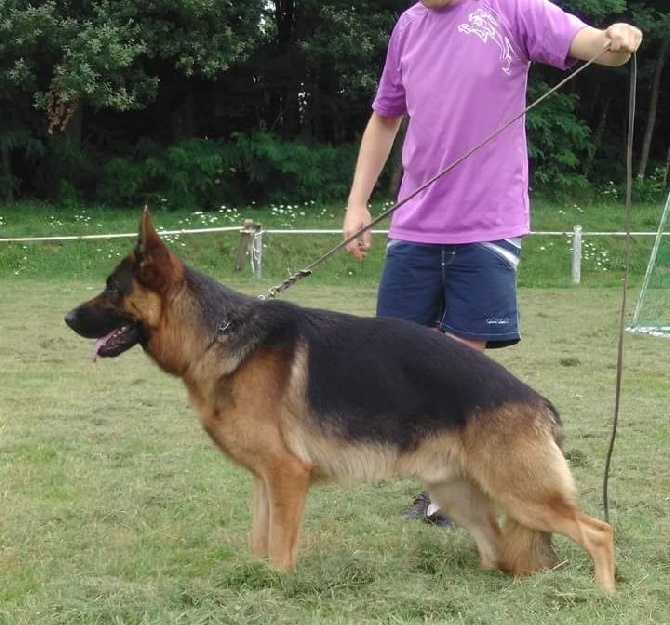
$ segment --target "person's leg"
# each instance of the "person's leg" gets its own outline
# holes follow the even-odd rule
[[[376,316],[381,317],[389,317],[407,320],[429,327],[435,327],[443,307],[443,294],[441,260],[441,250],[439,245],[419,244],[397,240],[388,240],[387,253],[378,289]]]
[[[397,240],[389,240],[387,247],[387,255],[379,286],[377,304],[377,316],[399,318],[435,328],[443,307],[442,253],[440,245],[419,244]],[[452,522],[441,514],[431,501],[427,493],[422,492],[415,499],[411,506],[403,512],[403,518],[421,520],[447,527],[453,526]]]
[[[520,240],[503,240],[492,242],[442,246],[442,259],[444,292],[442,313],[439,323],[439,330],[481,352],[487,347],[501,347],[519,342],[516,273],[520,258]],[[449,524],[453,524],[430,499],[426,493],[422,493],[415,501],[414,507],[419,509],[424,506],[429,520],[435,518],[440,525],[443,518]],[[413,512],[411,507],[406,514]]]
[[[483,352],[486,348],[488,342],[484,340],[466,339],[447,332],[447,334],[456,340],[469,346],[477,350]]]

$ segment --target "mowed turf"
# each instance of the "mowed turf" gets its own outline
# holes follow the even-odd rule
[[[518,583],[504,575],[479,571],[475,546],[463,531],[447,532],[398,517],[418,490],[412,481],[385,482],[346,489],[330,484],[310,493],[297,572],[279,573],[252,559],[247,550],[251,485],[250,475],[228,462],[214,447],[190,410],[181,383],[159,372],[137,348],[115,360],[91,361],[92,344],[69,331],[61,319],[67,310],[101,288],[103,280],[63,281],[14,278],[0,279],[0,619],[1,625],[224,623],[554,623],[615,624],[670,623],[670,357],[670,340],[626,334],[621,413],[610,478],[610,516],[616,533],[618,593],[608,600],[593,586],[589,561],[583,551],[560,537],[555,542],[566,562],[561,568]],[[522,344],[490,354],[551,399],[562,413],[566,431],[566,448],[587,512],[601,517],[604,460],[613,418],[620,289],[522,289]],[[374,288],[320,285],[317,274],[293,287],[284,297],[297,302],[367,315],[374,310]],[[262,293],[270,283],[242,280],[235,286],[249,293]]]

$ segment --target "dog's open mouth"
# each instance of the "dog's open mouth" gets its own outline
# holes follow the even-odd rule
[[[126,324],[112,331],[96,341],[93,351],[93,362],[99,358],[116,357],[142,341],[142,334],[141,327],[137,324]]]

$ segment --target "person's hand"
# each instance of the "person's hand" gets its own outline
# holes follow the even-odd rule
[[[605,35],[606,39],[609,44],[609,51],[614,53],[618,52],[631,54],[637,52],[642,40],[642,34],[641,30],[631,25],[624,23],[618,23],[610,26],[605,30]]]
[[[351,205],[347,208],[344,220],[343,227],[343,239],[346,240],[355,234],[362,228],[371,223],[371,216],[367,206]],[[351,241],[346,247],[347,251],[355,257],[360,260],[364,259],[371,244],[371,232],[367,230]]]

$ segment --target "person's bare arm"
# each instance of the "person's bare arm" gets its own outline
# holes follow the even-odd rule
[[[396,136],[400,127],[402,117],[383,117],[373,112],[363,134],[351,188],[349,195],[347,210],[343,225],[343,238],[347,239],[360,229],[370,223],[371,218],[367,205],[377,180],[388,158]],[[366,250],[371,246],[371,234],[367,230],[362,236],[349,243],[346,248],[351,254],[360,259],[364,258]]]
[[[586,61],[591,59],[608,45],[609,49],[594,62],[598,64],[608,66],[619,66],[625,64],[629,59],[632,53],[637,51],[642,40],[642,32],[636,27],[623,23],[617,23],[603,30],[588,26],[579,30],[572,41],[570,48],[570,55],[575,58]]]

